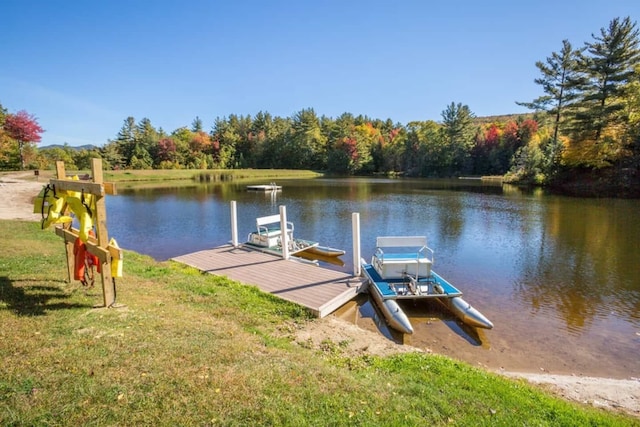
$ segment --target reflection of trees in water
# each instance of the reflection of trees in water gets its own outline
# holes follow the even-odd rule
[[[595,200],[553,198],[545,206],[540,218],[539,237],[534,239],[523,239],[522,255],[519,259],[521,272],[517,287],[517,295],[535,310],[543,312],[554,311],[558,317],[563,319],[569,331],[582,331],[598,317],[614,316],[626,322],[638,323],[640,304],[640,280],[634,276],[638,269],[633,257],[639,254],[637,238],[632,237],[640,235],[637,222],[633,220],[634,208],[628,201],[603,202]]]

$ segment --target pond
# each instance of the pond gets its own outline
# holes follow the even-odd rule
[[[162,260],[230,242],[230,201],[237,201],[239,238],[242,242],[255,227],[255,218],[277,213],[280,205],[286,206],[288,219],[294,223],[296,237],[318,241],[323,245],[345,249],[344,266],[325,266],[352,272],[351,213],[360,213],[362,257],[370,258],[378,235],[426,235],[435,253],[434,270],[464,292],[466,300],[488,317],[496,327],[492,330],[469,330],[437,306],[426,303],[402,305],[414,324],[415,334],[405,339],[409,344],[494,369],[609,376],[619,378],[640,377],[640,267],[640,200],[570,198],[546,194],[540,189],[531,190],[474,180],[342,179],[278,180],[283,190],[277,193],[247,192],[246,185],[265,182],[211,183],[153,189],[119,189],[119,195],[106,197],[110,234],[123,247]],[[403,339],[387,329],[365,296],[342,307],[335,315],[381,333],[396,341]]]

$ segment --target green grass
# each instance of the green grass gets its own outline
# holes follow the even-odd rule
[[[199,425],[243,426],[248,425],[350,425],[568,426],[638,425],[637,419],[559,400],[521,381],[512,381],[441,356],[413,353],[384,357],[346,355],[343,343],[325,340],[319,348],[295,341],[294,331],[311,320],[304,309],[242,284],[208,275],[173,262],[159,262],[132,252],[125,252],[125,277],[117,282],[117,301],[126,307],[111,309],[93,308],[102,301],[100,289],[85,289],[78,283],[67,284],[63,242],[50,231],[40,231],[36,223],[0,220],[0,361],[0,426],[101,425]]]
[[[235,169],[195,170],[191,169],[175,170],[132,170],[104,171],[103,175],[104,181],[116,183],[118,188],[140,189],[145,188],[174,187],[183,187],[203,183],[237,181],[252,181],[261,180],[267,183],[283,179],[303,179],[316,178],[324,175],[317,172],[306,170],[262,169]],[[55,177],[55,170],[40,171],[39,177],[29,174],[21,178],[46,183],[50,179]],[[74,171],[67,170],[66,176],[91,174],[90,170]],[[3,176],[13,172],[0,172],[0,181]]]
[[[264,179],[269,180],[273,179],[298,178],[311,178],[321,176],[321,174],[312,171],[304,170],[262,169],[217,169],[215,170],[133,170],[105,171],[104,176],[105,180],[113,182],[161,181],[194,180],[200,182],[232,181],[237,180]]]

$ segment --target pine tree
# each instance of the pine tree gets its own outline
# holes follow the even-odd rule
[[[475,133],[475,127],[473,124],[474,115],[467,105],[457,104],[453,102],[441,113],[443,119],[442,126],[443,143],[447,148],[448,154],[448,158],[446,162],[450,167],[449,174],[453,173],[456,174],[467,172],[471,165],[465,164],[471,160],[470,155],[473,146]]]
[[[197,116],[196,117],[193,121],[191,127],[191,131],[194,132],[202,132],[203,130],[203,123],[201,119]]]
[[[561,123],[567,110],[576,99],[578,95],[576,84],[578,80],[578,59],[580,54],[580,50],[574,50],[570,42],[565,39],[560,53],[553,52],[550,57],[546,57],[546,62],[538,61],[535,65],[543,75],[533,81],[537,84],[541,85],[545,94],[528,103],[522,102],[516,104],[538,111],[544,111],[554,117],[553,136],[552,145],[558,148],[558,139]]]
[[[118,133],[115,141],[113,141],[117,146],[117,151],[122,154],[123,162],[125,167],[129,165],[134,154],[136,133],[135,118],[130,116],[125,119],[122,127]]]
[[[636,23],[628,17],[623,19],[617,18],[612,20],[607,28],[601,28],[599,35],[592,34],[594,41],[585,43],[585,50],[588,55],[582,56],[580,62],[584,78],[578,86],[581,92],[581,97],[575,117],[577,128],[584,132],[583,136],[587,138],[592,137],[596,143],[601,139],[603,130],[608,126],[624,124],[629,120],[625,113],[625,104],[624,100],[625,90],[634,74],[634,66],[640,61],[639,32]]]

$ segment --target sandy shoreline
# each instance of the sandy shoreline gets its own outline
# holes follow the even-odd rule
[[[622,411],[640,417],[640,378],[620,379],[599,378],[584,376],[556,375],[545,373],[525,373],[496,371],[497,373],[514,378],[522,378],[564,398],[593,406]],[[323,340],[329,339],[335,342],[350,342],[346,351],[352,354],[360,354],[364,353],[382,355],[411,351],[425,351],[413,347],[395,344],[379,334],[364,330],[346,321],[329,316],[327,318],[312,322],[296,334],[299,342],[314,342],[318,347]],[[44,179],[36,180],[32,171],[4,174],[0,175],[0,188],[7,197],[0,207],[0,220],[17,220],[40,221],[40,214],[33,214],[33,200],[43,186],[48,182]]]

